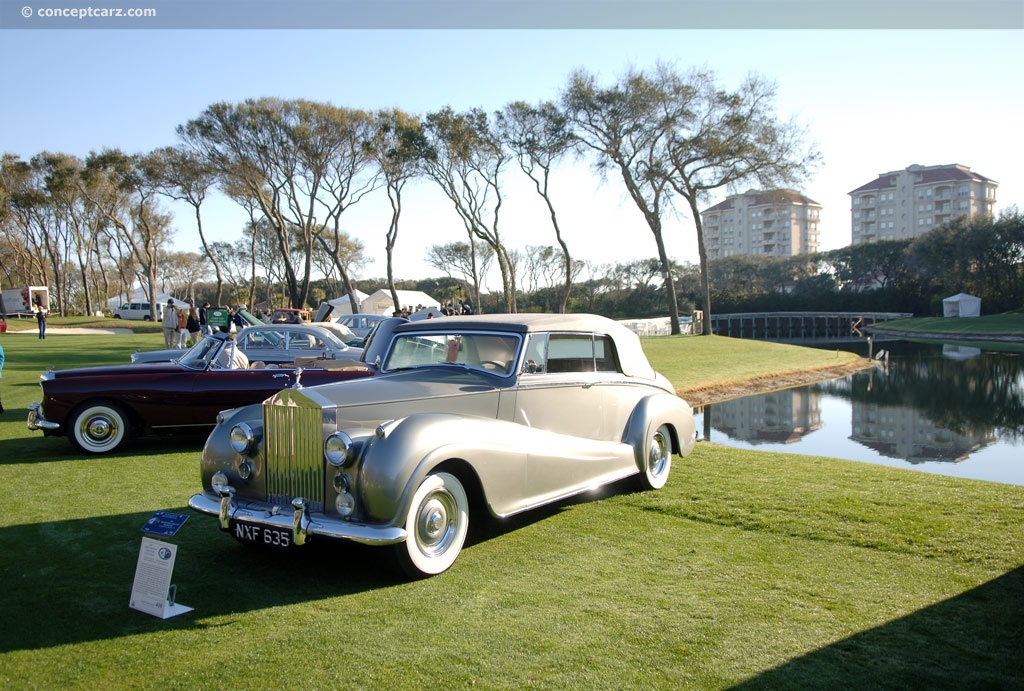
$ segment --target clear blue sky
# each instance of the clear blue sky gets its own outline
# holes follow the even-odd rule
[[[556,97],[573,68],[584,67],[609,82],[629,66],[650,67],[658,60],[713,69],[725,87],[735,87],[748,72],[757,72],[778,83],[778,114],[804,122],[824,157],[824,167],[801,189],[822,206],[822,246],[830,250],[850,243],[849,191],[885,172],[915,164],[964,164],[1000,183],[997,210],[1024,203],[1022,125],[1024,121],[1024,34],[1019,30],[705,30],[634,31],[552,30],[410,30],[0,31],[0,59],[5,66],[4,104],[0,112],[0,150],[28,158],[46,149],[83,156],[109,146],[136,153],[176,143],[175,127],[198,115],[210,103],[266,96],[319,100],[362,109],[396,107],[422,114],[444,107],[498,109],[511,100],[537,101]],[[599,263],[656,255],[650,232],[616,180],[598,181],[583,164],[560,171],[551,188],[575,256]],[[409,190],[396,252],[396,271],[401,278],[420,278],[438,273],[421,261],[427,245],[462,240],[465,235],[442,195],[425,182]],[[554,239],[534,193],[522,185],[511,188],[502,230],[510,247],[553,244]],[[384,276],[383,236],[388,220],[384,196],[353,208],[346,230],[363,241],[373,262],[361,273],[365,277]],[[227,241],[238,239],[244,219],[229,201],[212,203],[205,223]],[[669,253],[679,261],[697,261],[692,221],[684,216],[669,226]],[[195,249],[198,241],[189,215],[178,213],[176,248]]]

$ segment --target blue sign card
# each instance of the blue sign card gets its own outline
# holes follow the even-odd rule
[[[148,519],[141,529],[141,532],[151,535],[173,537],[178,531],[187,519],[187,515],[173,513],[162,511],[157,511]]]

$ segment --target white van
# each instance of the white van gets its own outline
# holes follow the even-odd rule
[[[133,302],[123,304],[113,311],[114,318],[120,318],[134,320],[150,321],[152,318],[149,302]],[[164,305],[158,303],[157,310],[157,321],[162,320]]]

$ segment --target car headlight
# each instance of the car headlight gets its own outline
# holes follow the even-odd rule
[[[324,442],[324,456],[328,463],[335,467],[339,467],[345,465],[353,460],[354,456],[353,450],[354,444],[352,439],[344,432],[339,431],[331,434]]]
[[[230,444],[232,449],[239,454],[248,455],[254,452],[258,443],[258,437],[251,427],[246,423],[240,423],[231,428],[230,434]]]

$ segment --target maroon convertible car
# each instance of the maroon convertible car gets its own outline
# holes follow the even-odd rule
[[[317,358],[303,358],[298,363],[270,365],[260,362],[245,363],[245,356],[239,357],[233,340],[225,334],[219,333],[202,339],[182,357],[172,362],[72,369],[46,372],[40,375],[43,400],[30,405],[27,423],[30,430],[43,430],[45,435],[67,436],[73,445],[85,453],[100,454],[113,452],[131,437],[151,434],[188,432],[207,433],[214,427],[219,411],[260,402],[285,388],[307,386],[368,376],[374,373],[373,349],[367,348],[362,361]],[[389,333],[379,339],[385,347],[390,337]],[[391,329],[377,329],[380,334]]]

